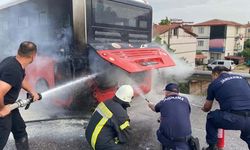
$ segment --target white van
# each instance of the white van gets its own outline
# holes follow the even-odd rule
[[[208,70],[212,70],[213,69],[217,66],[224,66],[230,70],[233,70],[235,67],[235,65],[233,61],[231,60],[215,60],[213,61],[207,65]]]

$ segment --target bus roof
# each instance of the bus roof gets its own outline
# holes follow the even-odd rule
[[[16,5],[20,3],[22,3],[30,0],[7,0],[9,1],[0,2],[0,10],[3,9]],[[131,0],[134,1],[142,3],[147,4],[148,4],[148,1],[146,0]]]
[[[9,1],[4,2],[6,1],[0,3],[0,10],[3,9],[16,5],[23,2],[27,1],[29,0],[7,0]]]
[[[146,0],[133,0],[139,2],[146,4],[148,4],[148,1]]]

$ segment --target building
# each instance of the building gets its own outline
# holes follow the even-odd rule
[[[203,55],[207,57],[204,63],[208,63],[209,60],[223,59],[227,56],[233,56],[242,51],[243,51],[244,43],[245,27],[241,24],[234,22],[230,21],[226,21],[217,19],[212,19],[214,20],[211,20],[193,25],[193,32],[198,35],[197,40],[197,51],[201,51]]]
[[[247,22],[249,23],[245,25],[245,41],[249,39],[250,39],[250,22]]]
[[[195,34],[190,30],[188,28],[184,28],[181,24],[161,25],[156,25],[156,23],[153,27],[153,32],[154,32],[153,36],[159,39],[161,43],[161,44],[165,44],[169,46],[169,47],[177,56],[185,61],[193,67],[195,67],[196,44],[197,43],[196,34]]]

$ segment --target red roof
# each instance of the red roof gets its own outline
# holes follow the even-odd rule
[[[191,32],[193,32],[192,25],[183,25],[182,27]]]
[[[230,59],[234,60],[232,59],[237,60],[242,60],[243,59],[244,61],[244,57],[236,56],[225,56],[225,60],[226,59],[232,60]]]
[[[250,23],[249,23],[244,26],[246,27],[250,27]]]
[[[221,20],[217,19],[212,19],[214,20],[211,20],[204,22],[193,25],[196,26],[217,26],[221,25],[236,26],[244,26],[241,24],[236,22],[230,21]]]
[[[180,25],[179,24],[165,25],[160,25],[154,24],[153,27],[153,32],[154,34],[152,35],[160,35],[170,30],[170,29],[174,29],[180,27]]]
[[[154,24],[153,27],[153,36],[160,35],[164,33],[169,31],[170,29],[181,28],[187,33],[192,35],[193,36],[197,36],[197,35],[187,28],[183,27],[179,24],[164,25],[160,25]]]

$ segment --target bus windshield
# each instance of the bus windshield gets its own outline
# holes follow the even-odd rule
[[[93,9],[94,19],[95,23],[100,24],[112,25],[119,26],[124,26],[128,27],[144,29],[148,28],[151,19],[150,18],[150,9],[142,8],[118,2],[111,1],[107,0],[93,0]]]

